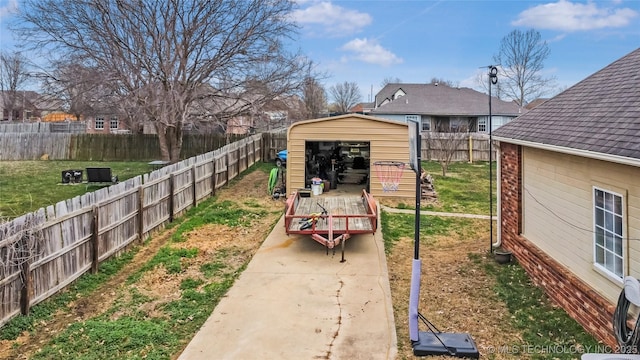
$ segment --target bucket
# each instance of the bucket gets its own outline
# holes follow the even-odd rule
[[[321,195],[322,193],[322,186],[319,184],[312,184],[311,187],[313,195]]]
[[[321,178],[312,178],[311,181],[312,179],[312,184],[315,185],[319,185],[323,183],[321,182],[323,182]]]

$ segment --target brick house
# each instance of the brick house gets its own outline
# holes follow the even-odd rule
[[[87,133],[120,134],[127,133],[131,132],[128,127],[126,123],[122,121],[122,117],[115,113],[110,112],[103,114],[98,114],[94,116],[89,116],[86,118],[87,128]]]
[[[498,148],[498,198],[499,204],[498,241],[505,248],[511,251],[536,284],[544,289],[553,301],[562,307],[588,331],[608,345],[615,346],[616,342],[612,327],[613,313],[626,276],[640,277],[640,227],[640,78],[640,49],[637,49],[495,131]]]

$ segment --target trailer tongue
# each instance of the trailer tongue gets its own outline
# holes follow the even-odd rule
[[[332,249],[341,244],[342,252],[342,262],[344,262],[344,247],[345,241],[355,234],[372,234],[376,232],[378,223],[378,210],[376,202],[372,195],[363,190],[360,196],[304,197],[298,192],[293,193],[286,201],[285,210],[285,227],[287,235],[298,234],[310,235],[312,239],[326,246],[327,250]]]

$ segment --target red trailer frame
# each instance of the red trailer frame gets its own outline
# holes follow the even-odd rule
[[[377,231],[378,221],[378,209],[376,201],[371,194],[363,190],[360,196],[350,196],[346,195],[336,196],[323,196],[303,197],[300,192],[294,192],[285,202],[285,230],[288,235],[295,234],[311,235],[311,238],[331,249],[340,244],[342,245],[342,261],[344,261],[344,242],[355,234],[372,234]],[[303,229],[301,219],[313,219],[310,228]],[[320,214],[323,208],[327,209],[328,215]]]

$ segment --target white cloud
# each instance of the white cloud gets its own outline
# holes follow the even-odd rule
[[[353,54],[347,58],[356,59],[368,63],[386,66],[402,63],[403,59],[398,57],[388,50],[384,48],[374,39],[366,39],[368,38],[361,39],[357,38],[350,41],[341,47],[341,50],[352,53]]]
[[[307,30],[318,35],[343,36],[348,36],[360,31],[372,22],[372,18],[369,14],[335,5],[327,1],[320,2],[311,2],[310,6],[303,9],[295,10],[292,15],[293,19],[299,24],[304,26]],[[307,1],[298,1],[299,4],[308,3]]]
[[[512,22],[512,25],[519,26],[529,26],[534,28],[567,31],[576,31],[597,29],[613,27],[623,27],[628,25],[634,17],[638,16],[638,12],[629,8],[623,8],[597,7],[603,3],[590,2],[586,3],[572,3],[571,1],[559,0],[558,2],[535,6],[520,13],[517,19]]]
[[[18,4],[17,0],[9,0],[5,6],[0,7],[0,19],[4,18],[14,13],[18,10]]]

